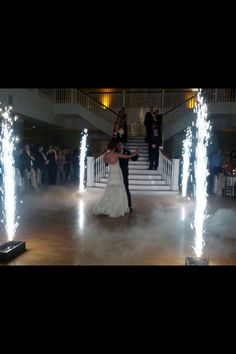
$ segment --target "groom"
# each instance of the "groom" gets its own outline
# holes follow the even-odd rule
[[[129,159],[121,158],[119,158],[119,161],[120,167],[122,171],[124,183],[127,195],[128,201],[128,205],[130,209],[131,212],[132,210],[131,197],[128,184],[129,184],[128,179],[128,165]],[[118,142],[116,152],[118,152],[126,155],[131,155],[131,152],[128,150],[124,148],[124,143],[122,142]],[[140,155],[137,155],[131,158],[132,161],[137,161],[139,156]]]

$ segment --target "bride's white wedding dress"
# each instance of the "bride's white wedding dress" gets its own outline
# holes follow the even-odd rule
[[[126,192],[123,180],[122,172],[118,160],[118,162],[110,166],[108,181],[105,191],[101,199],[95,207],[93,211],[94,214],[99,215],[97,214],[107,215],[114,218],[116,217],[123,216],[129,212],[128,201]]]

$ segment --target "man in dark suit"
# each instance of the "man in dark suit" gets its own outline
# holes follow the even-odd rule
[[[150,157],[150,165],[149,170],[152,170],[154,166],[154,170],[157,170],[159,162],[159,148],[161,145],[161,141],[157,127],[157,123],[153,123],[152,128],[153,130],[152,135],[149,141]]]
[[[153,115],[153,107],[150,107],[150,111],[146,113],[145,117],[144,124],[146,128],[146,135],[145,142],[149,142],[150,136],[151,138],[152,131]]]
[[[157,128],[159,137],[160,147],[162,144],[162,116],[163,115],[159,114],[159,109],[155,109],[153,113],[153,122],[157,124]]]
[[[131,212],[132,211],[131,194],[130,196],[129,188],[128,173],[129,175],[128,166],[129,159],[121,158],[119,158],[119,163],[122,171],[124,182],[128,200],[128,204]],[[118,152],[126,155],[131,155],[131,152],[127,149],[125,149],[124,144],[123,142],[118,142],[116,152]],[[137,161],[139,156],[140,155],[137,155],[131,158],[132,161]]]

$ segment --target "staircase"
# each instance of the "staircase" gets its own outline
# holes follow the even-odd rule
[[[136,161],[129,161],[129,189],[133,191],[144,191],[159,192],[178,193],[171,190],[171,184],[169,179],[169,181],[160,174],[158,170],[149,170],[148,151],[148,144],[144,142],[144,137],[132,137],[134,138],[129,138],[128,143],[124,146],[132,152],[136,148],[140,148],[139,159]],[[108,179],[109,167],[107,167],[104,172],[100,177],[95,180],[95,187],[100,188],[105,188],[107,184]]]
[[[117,113],[101,103],[81,90],[77,89],[55,89],[55,95],[54,114],[58,116],[63,115],[78,116],[82,118],[95,127],[103,132],[107,135],[110,136],[113,129],[114,123],[118,113]]]
[[[210,117],[211,121],[218,130],[232,128],[230,127],[235,127],[236,123],[235,115],[236,113],[236,89],[221,88],[219,89],[203,89],[202,94],[208,106],[208,113]],[[194,95],[182,103],[174,107],[170,111],[163,113],[163,140],[167,140],[193,124],[191,123],[196,120],[196,114],[194,109],[196,100],[197,94]]]

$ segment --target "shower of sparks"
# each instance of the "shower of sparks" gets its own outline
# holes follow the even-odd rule
[[[190,172],[190,159],[192,144],[192,131],[190,127],[188,127],[186,131],[186,137],[184,141],[183,142],[183,163],[182,182],[182,197],[186,197],[187,192],[187,188],[188,180]]]
[[[16,221],[16,207],[15,184],[15,171],[13,154],[15,142],[15,138],[13,128],[13,123],[17,120],[17,116],[12,117],[11,112],[12,107],[5,107],[5,109],[0,109],[1,128],[0,141],[1,148],[0,153],[0,157],[2,168],[2,174],[3,178],[2,187],[3,213],[3,220],[7,234],[8,240],[12,241],[15,235],[16,229],[18,225]]]
[[[85,161],[87,149],[87,145],[86,144],[88,133],[88,129],[84,129],[80,144],[80,171],[79,188],[79,193],[80,193],[84,192],[85,188],[84,186],[85,184],[85,179],[84,181],[85,173]]]
[[[206,217],[207,195],[207,178],[208,174],[207,163],[207,147],[209,143],[210,133],[211,129],[211,125],[209,120],[207,120],[208,115],[207,112],[207,106],[201,94],[201,90],[199,90],[197,95],[196,108],[197,117],[196,124],[197,131],[196,132],[197,136],[196,155],[195,167],[196,199],[196,206],[194,219],[195,235],[195,245],[194,249],[197,257],[201,257],[203,251],[204,239],[203,241],[204,228],[204,224]]]

